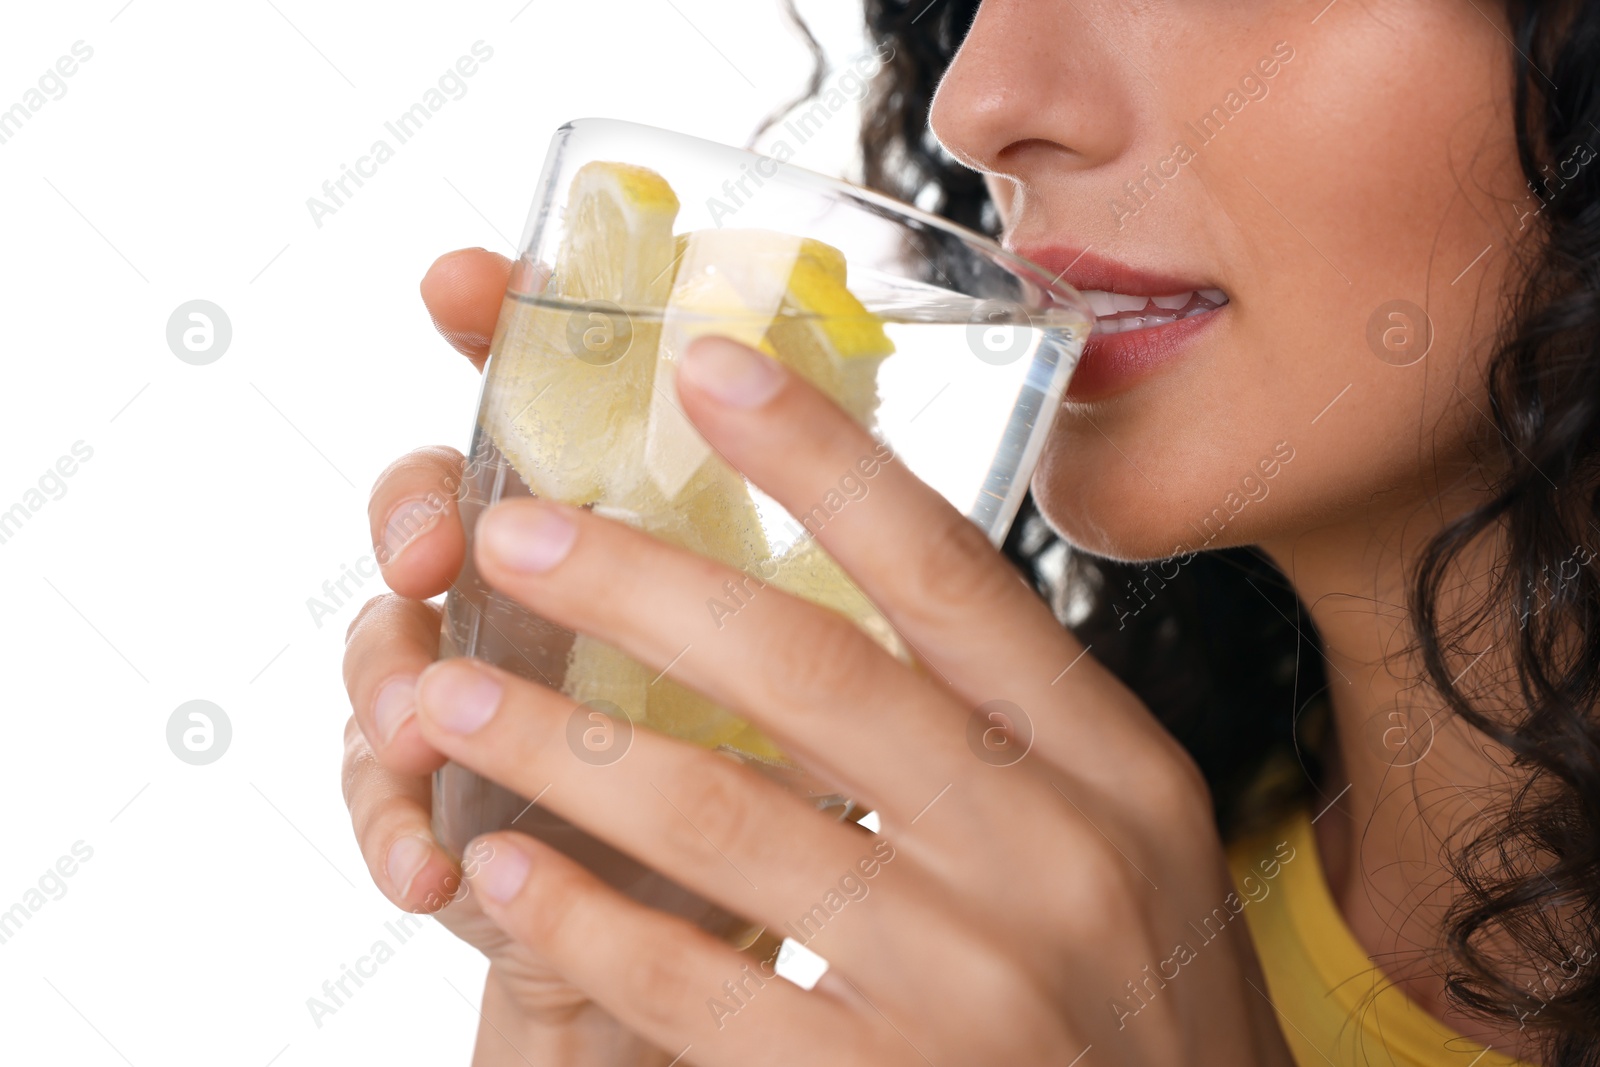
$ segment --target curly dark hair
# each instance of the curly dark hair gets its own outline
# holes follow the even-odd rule
[[[1588,138],[1600,135],[1600,5],[1574,0],[1507,0],[1507,18],[1516,46],[1512,90],[1520,168],[1543,202],[1541,238],[1506,306],[1487,382],[1498,451],[1481,458],[1492,492],[1430,540],[1409,578],[1407,606],[1425,679],[1454,714],[1511,753],[1520,788],[1444,855],[1464,893],[1446,916],[1447,992],[1454,1005],[1491,1023],[1521,1025],[1537,1039],[1546,1067],[1600,1067],[1600,966],[1565,973],[1576,958],[1600,959],[1600,633],[1600,571],[1586,546],[1600,516],[1600,173],[1592,166],[1551,179],[1560,162],[1595,157]],[[1204,551],[1176,567],[1106,560],[1068,547],[1046,524],[1029,498],[1004,548],[1061,617],[1184,744],[1206,777],[1223,837],[1232,838],[1315,793],[1331,733],[1320,639],[1288,581],[1253,547]],[[868,38],[886,58],[864,102],[860,142],[862,183],[981,232],[996,233],[1000,222],[981,175],[955,162],[935,141],[928,124],[933,93],[977,14],[977,0],[864,0]],[[1459,680],[1463,640],[1510,620],[1516,706],[1475,693]],[[1446,611],[1440,604],[1468,551],[1488,541],[1498,553],[1491,586],[1469,611]],[[1154,575],[1159,592],[1134,613],[1118,604],[1125,591],[1149,590]],[[819,64],[808,88],[815,94],[824,77],[815,40],[804,34]]]

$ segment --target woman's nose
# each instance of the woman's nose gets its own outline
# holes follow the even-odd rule
[[[1116,158],[1134,127],[1134,114],[1140,90],[1153,91],[1110,44],[1111,36],[1131,27],[1122,4],[1092,0],[985,0],[935,94],[928,119],[933,133],[946,150],[968,167],[1026,183],[1046,167],[1088,169]]]

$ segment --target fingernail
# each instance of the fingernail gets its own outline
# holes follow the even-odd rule
[[[483,862],[472,877],[472,883],[478,886],[485,895],[496,903],[505,903],[517,894],[527,879],[530,865],[526,854],[514,847],[504,846]]]
[[[374,699],[373,718],[381,743],[386,745],[392,740],[403,723],[412,717],[416,710],[415,696],[416,678],[408,676],[389,680],[380,687]]]
[[[515,504],[495,507],[486,512],[480,521],[479,538],[482,545],[497,562],[514,571],[532,573],[548,571],[568,555],[577,534],[576,525],[558,509],[542,502],[520,501]]]
[[[400,501],[386,516],[381,534],[383,540],[376,546],[378,562],[385,565],[391,563],[402,551],[434,526],[443,512],[443,508],[437,498],[416,497]]]
[[[444,661],[425,670],[419,679],[416,696],[421,707],[431,721],[447,732],[469,734],[483,727],[494,715],[502,696],[502,688],[499,682],[486,671],[463,657]]]
[[[775,362],[746,346],[722,337],[706,336],[697,339],[686,348],[678,373],[693,386],[734,407],[754,408],[771,399],[783,383],[784,373]]]
[[[386,872],[398,896],[404,897],[416,877],[426,864],[432,853],[432,843],[426,839],[418,836],[407,835],[398,839],[391,845],[386,858]]]

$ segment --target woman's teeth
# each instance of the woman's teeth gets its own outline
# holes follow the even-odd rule
[[[1135,296],[1103,291],[1086,290],[1082,292],[1097,317],[1097,330],[1103,334],[1118,333],[1163,325],[1226,305],[1229,301],[1227,296],[1220,288],[1191,291],[1157,296]]]

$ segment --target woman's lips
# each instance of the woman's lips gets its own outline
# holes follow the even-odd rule
[[[1069,401],[1089,401],[1120,391],[1183,353],[1188,343],[1209,326],[1230,300],[1223,290],[1177,274],[1139,270],[1084,250],[1056,246],[1038,247],[1015,247],[1016,253],[1042,266],[1083,295],[1096,317],[1096,328],[1087,343],[1065,394]]]
[[[1127,388],[1161,366],[1178,358],[1193,340],[1217,319],[1223,307],[1217,307],[1165,324],[1107,334],[1098,329],[1091,335],[1069,382],[1065,395],[1068,401],[1087,402],[1103,398]]]

